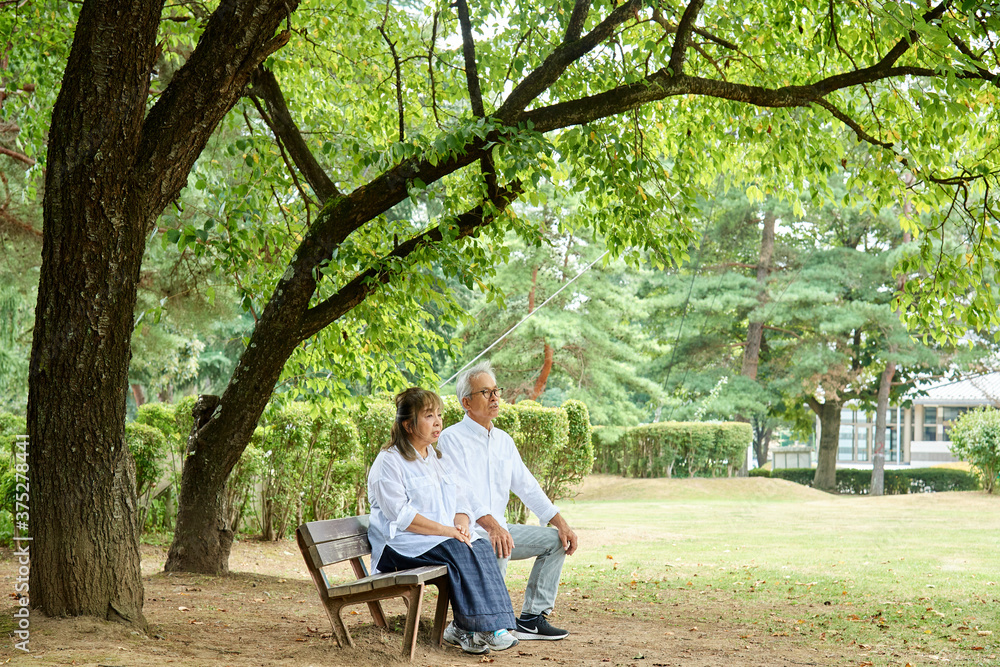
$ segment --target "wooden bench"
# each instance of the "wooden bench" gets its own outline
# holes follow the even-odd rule
[[[334,637],[340,647],[353,646],[353,642],[340,614],[343,607],[366,602],[377,626],[385,628],[387,624],[379,600],[402,596],[407,608],[402,655],[412,661],[416,642],[417,628],[424,590],[427,585],[436,585],[439,591],[432,638],[437,646],[441,646],[449,600],[449,589],[446,565],[429,566],[395,572],[370,575],[361,557],[372,553],[368,535],[368,515],[340,519],[312,522],[299,526],[296,532],[298,544],[331,622]],[[324,573],[324,567],[350,559],[357,580],[332,586]]]

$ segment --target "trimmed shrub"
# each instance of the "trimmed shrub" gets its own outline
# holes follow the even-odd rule
[[[930,492],[961,491],[976,490],[980,488],[979,481],[975,475],[962,470],[939,468],[915,468],[906,470],[893,469],[884,471],[885,495]],[[866,495],[869,491],[872,471],[857,469],[837,469],[836,474],[838,493],[849,495]],[[816,471],[811,468],[790,468],[770,471],[770,477],[784,479],[811,487]],[[751,471],[751,476],[765,476],[766,471]]]
[[[234,534],[239,532],[247,519],[252,517],[259,528],[261,522],[254,502],[256,486],[267,468],[267,460],[259,445],[263,435],[261,428],[257,427],[250,443],[243,451],[239,460],[230,473],[224,492],[226,519],[229,527]]]
[[[1000,475],[1000,410],[983,407],[960,415],[950,430],[951,450],[955,456],[970,463],[978,473],[982,482],[982,487],[989,493],[993,493]]]
[[[522,401],[512,406],[516,411],[519,419],[519,435],[515,440],[523,462],[542,485],[553,471],[555,462],[569,442],[569,418],[565,409],[559,408],[546,408],[533,401]],[[527,517],[527,509],[513,493],[507,507],[507,521],[511,523],[524,523]],[[556,478],[560,474],[556,471]]]
[[[984,488],[976,474],[962,470],[943,468],[919,468],[904,472],[909,482],[908,493],[959,491],[972,491]]]
[[[188,437],[189,437],[194,424],[194,418],[192,413],[194,406],[198,399],[198,395],[190,395],[182,398],[174,404],[175,426],[175,430],[178,440],[178,453],[183,455],[186,451]]]
[[[592,429],[592,443],[595,459],[592,472],[610,474],[623,474],[623,462],[624,436],[627,429],[622,427],[596,425]]]
[[[275,540],[288,534],[301,516],[302,475],[303,463],[308,458],[315,443],[313,424],[308,403],[293,403],[268,407],[261,420],[263,425],[259,430],[259,447],[263,453],[265,467],[262,474],[260,527],[262,539]]]
[[[351,413],[351,417],[357,429],[365,477],[380,450],[389,440],[391,427],[395,419],[396,409],[392,397],[370,397],[364,399]]]
[[[331,414],[321,418],[318,424],[319,434],[318,443],[326,443],[326,448],[317,447],[314,456],[307,461],[308,467],[305,472],[304,521],[313,521],[362,514],[367,511],[367,472],[361,450],[358,430],[354,423],[344,414]]]
[[[589,411],[586,405],[580,401],[571,399],[564,402],[561,407],[566,413],[568,420],[568,436],[566,444],[563,448],[554,451],[549,471],[544,480],[540,480],[544,491],[553,500],[567,497],[572,486],[580,481],[592,471],[594,463],[594,452]]]
[[[622,459],[621,470],[623,475],[633,477],[671,477],[675,474],[689,476],[731,476],[741,465],[746,448],[752,440],[752,430],[749,424],[724,422],[662,422],[638,426],[627,430],[621,440]]]
[[[136,493],[139,505],[138,519],[140,528],[145,527],[146,520],[152,493],[166,471],[164,466],[168,448],[167,439],[158,428],[137,422],[130,422],[125,424],[125,442],[135,463]]]

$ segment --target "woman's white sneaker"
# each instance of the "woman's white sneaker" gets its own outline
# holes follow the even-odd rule
[[[448,644],[461,648],[464,652],[472,654],[484,654],[490,652],[490,646],[479,637],[480,634],[493,634],[491,633],[480,633],[464,631],[452,622],[446,627],[443,636],[443,641]]]
[[[519,643],[518,639],[505,629],[501,629],[491,632],[476,632],[475,634],[478,641],[488,646],[491,650],[501,651],[511,648]]]

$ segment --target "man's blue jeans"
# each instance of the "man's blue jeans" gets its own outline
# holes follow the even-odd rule
[[[555,528],[532,525],[510,524],[508,528],[514,543],[514,549],[509,559],[498,558],[498,565],[505,579],[508,560],[536,559],[529,576],[524,596],[522,615],[549,614],[553,611],[565,556],[565,551],[559,539],[558,532]]]

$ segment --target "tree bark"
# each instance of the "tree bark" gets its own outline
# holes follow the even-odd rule
[[[194,162],[219,121],[238,98],[253,68],[285,41],[274,33],[296,0],[229,0],[211,17],[196,51],[147,114],[149,79],[156,57],[156,37],[164,0],[87,0],[82,6],[64,76],[51,120],[43,208],[43,249],[30,368],[27,418],[32,468],[32,565],[30,573],[31,603],[49,616],[87,615],[144,626],[134,465],[123,440],[136,292],[147,235],[158,214],[180,191]]]
[[[765,212],[759,259],[756,270],[756,278],[758,290],[758,302],[761,307],[768,302],[767,282],[773,257],[775,238],[775,216],[770,212]],[[741,374],[752,380],[756,380],[758,372],[760,353],[764,323],[763,319],[750,319],[748,326],[747,340],[742,361]]]
[[[880,496],[884,494],[885,439],[886,423],[886,416],[888,405],[891,385],[896,369],[895,362],[889,361],[881,374],[877,400],[873,460],[873,468],[869,492],[872,496]]]
[[[543,364],[535,383],[528,395],[529,400],[537,400],[544,391],[553,365],[554,355],[554,349],[548,344],[544,342]]]
[[[825,403],[820,404],[815,398],[809,397],[808,404],[820,419],[821,433],[817,462],[817,466],[813,484],[815,488],[833,493],[837,493],[836,470],[837,453],[843,401],[838,401],[827,399]]]
[[[136,200],[118,190],[129,172],[146,101],[145,84],[151,64],[160,9],[155,3],[89,3],[83,6],[61,90],[53,111],[43,207],[43,250],[30,369],[27,415],[32,469],[32,563],[30,579],[31,603],[50,616],[85,615],[144,626],[134,465],[123,440],[133,314],[147,220]],[[108,37],[102,26],[113,26]]]

